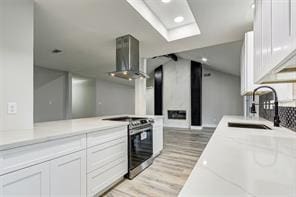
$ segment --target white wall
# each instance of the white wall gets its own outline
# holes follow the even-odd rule
[[[208,77],[203,76],[202,81],[202,126],[207,127],[216,127],[223,115],[243,115],[243,98],[240,94],[240,77],[208,69],[203,66],[203,74],[208,73],[212,75]],[[163,90],[163,113],[165,126],[182,127],[189,127],[191,123],[191,107],[190,84],[190,61],[188,60],[181,59],[177,62],[171,61],[163,66],[164,75]],[[187,110],[188,119],[186,121],[178,120],[168,120],[167,115],[167,109]],[[154,90],[148,87],[146,91],[147,113],[154,113]]]
[[[33,0],[1,0],[0,3],[0,73],[0,119],[0,130],[19,129],[29,129],[33,127]],[[17,113],[12,115],[7,113],[7,102],[13,102],[17,103]]]
[[[96,80],[91,78],[87,78],[75,75],[73,75],[72,78],[72,118],[81,118],[92,117],[96,115]]]
[[[123,85],[116,83],[111,82],[102,80],[97,80],[96,83],[96,95],[97,99],[96,106],[97,115],[101,116],[104,115],[108,115],[129,114],[134,114],[135,112],[135,90],[133,86],[129,86]]]
[[[61,120],[66,119],[67,115],[67,91],[68,87],[67,72],[44,68],[36,66],[34,68],[34,122],[41,122],[48,121]]]
[[[212,75],[208,77],[203,76],[202,85],[202,125],[208,127],[216,127],[223,115],[243,115],[243,98],[240,94],[240,78],[236,76],[231,75],[216,71],[203,68],[203,74],[208,73]]]
[[[190,94],[190,65],[191,65],[189,60],[179,58],[178,62],[171,61],[163,65],[163,104],[164,126],[175,127],[189,128],[191,123],[191,106],[190,99],[191,101]],[[168,119],[168,110],[186,110],[187,115],[186,120],[176,120]]]

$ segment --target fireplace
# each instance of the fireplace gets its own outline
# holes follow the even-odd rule
[[[186,110],[168,110],[168,119],[182,120],[186,120]]]

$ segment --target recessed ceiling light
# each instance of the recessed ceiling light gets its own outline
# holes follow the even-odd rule
[[[251,5],[252,10],[253,9],[255,9],[255,4],[253,2]]]
[[[170,3],[172,1],[170,0],[161,0],[162,3]]]
[[[202,60],[203,62],[207,62],[207,58],[203,57]]]
[[[126,71],[124,71],[123,74],[126,75],[129,73]]]
[[[109,74],[113,77],[116,75],[113,73]]]
[[[183,16],[179,16],[174,18],[174,22],[179,23],[180,23],[184,21],[184,17]]]
[[[132,81],[132,78],[129,78],[129,81]]]

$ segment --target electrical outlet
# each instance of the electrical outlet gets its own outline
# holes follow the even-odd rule
[[[16,114],[17,112],[17,103],[13,102],[9,102],[7,105],[7,111],[8,109],[7,113],[10,114]]]

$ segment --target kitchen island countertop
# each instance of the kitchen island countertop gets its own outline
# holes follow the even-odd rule
[[[296,197],[296,133],[288,129],[282,127],[278,128],[273,127],[272,123],[263,119],[246,118],[239,116],[224,116],[218,126],[190,175],[187,181],[179,194],[179,197],[269,197]],[[273,130],[266,130],[228,127],[228,122],[243,123],[252,123],[265,124]]]
[[[22,146],[38,143],[46,142],[52,140],[79,135],[111,128],[126,126],[129,124],[126,122],[111,121],[103,120],[105,118],[117,117],[122,116],[132,116],[152,118],[160,118],[163,116],[159,116],[139,115],[141,116],[133,115],[129,115],[123,114],[125,115],[101,116],[88,118],[76,119],[55,121],[35,123],[33,129],[21,130],[14,130],[0,131],[0,151]]]

